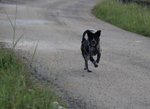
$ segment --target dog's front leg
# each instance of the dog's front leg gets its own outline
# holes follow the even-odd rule
[[[96,62],[99,63],[101,57],[101,53],[99,52],[98,51],[97,58]]]
[[[95,65],[93,66],[98,67],[98,64],[97,63],[91,55],[90,57],[90,61]]]

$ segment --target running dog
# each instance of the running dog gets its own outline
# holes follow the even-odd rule
[[[101,30],[93,31],[95,30],[86,30],[83,34],[81,45],[81,49],[82,55],[84,59],[85,63],[85,68],[83,69],[88,71],[86,72],[91,72],[93,71],[89,70],[88,65],[88,60],[89,60],[93,63],[95,67],[98,67],[98,64],[100,60],[101,56],[100,40]],[[96,60],[92,57],[95,56],[96,56],[97,54],[97,58]],[[87,34],[87,40],[85,37]]]

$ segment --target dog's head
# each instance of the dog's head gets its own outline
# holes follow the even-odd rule
[[[93,31],[89,32],[88,35],[88,40],[90,44],[91,47],[94,47],[98,45],[100,40],[101,30],[99,30],[95,32]]]

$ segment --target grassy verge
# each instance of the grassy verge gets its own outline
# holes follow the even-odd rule
[[[104,0],[103,2],[94,7],[93,12],[94,15],[98,18],[108,22],[122,28],[126,30],[140,34],[145,36],[150,37],[150,9],[145,7],[142,7],[134,3],[128,4],[123,4],[116,1],[118,0]]]
[[[56,109],[53,102],[56,101],[61,101],[60,98],[56,97],[56,95],[48,88],[36,85],[33,85],[31,80],[29,78],[30,73],[29,72],[26,67],[15,55],[12,51],[8,50],[4,50],[0,49],[0,109]],[[56,102],[55,103],[56,105]]]

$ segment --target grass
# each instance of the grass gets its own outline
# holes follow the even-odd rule
[[[146,7],[143,7],[137,4],[133,3],[129,4],[125,4],[118,2],[116,1],[118,0],[104,0],[104,1],[95,6],[93,10],[93,14],[98,18],[108,22],[122,28],[126,30],[140,34],[145,36],[150,37],[150,9]]]
[[[43,86],[33,84],[33,83],[29,77],[30,75],[29,69],[28,71],[26,67],[21,60],[16,57],[14,52],[10,50],[8,50],[0,49],[0,109],[55,109],[53,103],[54,101],[58,101],[61,102],[60,98],[56,96],[54,92],[49,88],[46,88]]]
[[[18,38],[16,37],[17,27],[16,23],[17,19],[17,11],[18,13],[17,5],[16,5],[14,22],[5,10],[4,11],[8,19],[10,24],[13,31],[13,34],[12,45],[10,49],[11,50],[1,49],[0,47],[0,109],[66,109],[61,106],[62,105],[66,107],[66,105],[64,101],[54,93],[54,89],[53,91],[50,86],[43,84],[38,81],[38,83],[37,83],[31,79],[31,74],[24,63],[15,55],[15,49],[17,45],[23,37],[25,35],[23,34]],[[32,64],[32,62],[35,56],[38,45],[38,42],[37,42],[31,61],[29,64]]]
[[[18,38],[16,37],[17,31],[17,22],[16,24],[17,19],[17,15],[18,11],[17,6],[16,4],[15,13],[15,17],[13,21],[5,10],[4,11],[8,20],[13,31],[12,40],[12,45],[10,49],[11,50],[1,49],[0,47],[0,109],[66,109],[61,106],[62,105],[66,107],[66,106],[65,102],[52,91],[51,87],[47,86],[48,85],[43,84],[38,81],[38,83],[35,83],[35,81],[31,80],[31,74],[29,70],[27,70],[27,68],[25,64],[15,55],[15,49],[17,45],[23,37],[24,35],[24,33],[20,36]],[[29,64],[32,64],[33,59],[34,59],[37,49],[38,45],[38,41],[37,43],[33,53],[31,61]]]

